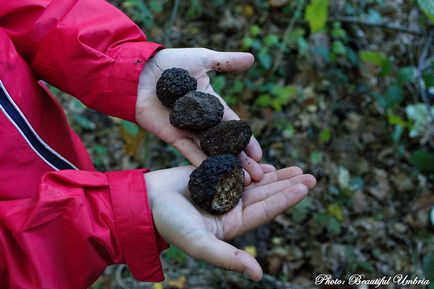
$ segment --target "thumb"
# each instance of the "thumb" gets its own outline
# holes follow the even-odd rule
[[[227,270],[238,272],[243,274],[250,279],[256,281],[261,281],[263,273],[260,266],[254,257],[245,251],[239,249],[227,243],[216,238],[208,239],[202,240],[201,248],[197,250],[197,254],[193,254],[194,257],[201,260]]]
[[[208,70],[214,70],[220,72],[238,72],[246,70],[251,67],[254,62],[254,57],[251,53],[239,52],[222,52],[211,50],[210,49],[207,57],[205,65]]]

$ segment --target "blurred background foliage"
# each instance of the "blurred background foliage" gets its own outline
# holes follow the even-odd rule
[[[433,235],[434,175],[434,74],[433,39],[434,1],[430,0],[268,0],[241,1],[211,0],[111,0],[144,30],[150,41],[162,43],[169,47],[204,47],[225,51],[249,51],[255,55],[256,61],[252,69],[242,74],[212,74],[213,87],[242,118],[249,121],[264,150],[264,161],[280,167],[296,165],[318,177],[318,185],[304,201],[271,223],[233,242],[257,257],[266,274],[262,283],[252,283],[241,277],[195,261],[173,246],[164,255],[166,282],[153,284],[135,282],[125,266],[110,267],[92,288],[293,288],[311,288],[314,277],[321,273],[331,274],[336,278],[345,278],[354,273],[365,274],[367,279],[400,274],[434,279],[434,239]],[[84,140],[99,171],[143,167],[158,169],[188,164],[186,160],[175,150],[131,123],[99,114],[86,108],[80,103],[59,93],[72,125]]]

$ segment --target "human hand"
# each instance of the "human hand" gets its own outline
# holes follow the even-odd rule
[[[304,174],[299,167],[290,167],[276,171],[272,165],[260,165],[265,174],[261,181],[253,183],[246,188],[242,198],[235,208],[223,215],[212,215],[197,207],[189,200],[188,187],[189,176],[194,168],[192,166],[182,167],[146,173],[145,177],[150,205],[157,230],[167,242],[176,246],[194,258],[220,267],[225,269],[242,273],[254,281],[259,281],[262,277],[262,270],[255,258],[245,251],[239,249],[226,242],[234,238],[273,220],[277,216],[296,204],[306,196],[309,189],[315,186],[316,180],[312,175]]]
[[[169,121],[169,110],[161,104],[156,96],[156,84],[162,73],[166,69],[174,67],[182,68],[188,71],[191,76],[197,79],[197,90],[212,94],[218,97],[224,106],[224,112],[223,121],[240,119],[228,106],[225,102],[212,88],[207,72],[214,70],[221,72],[239,72],[247,69],[253,64],[254,58],[250,53],[232,52],[219,52],[203,48],[185,48],[183,49],[165,49],[160,51],[145,65],[140,77],[136,110],[136,120],[138,124],[167,143],[172,145],[179,151],[195,166],[199,166],[206,156],[200,148],[197,135],[191,131],[181,130],[172,126]],[[263,171],[258,162],[262,156],[262,150],[256,139],[252,137],[244,152],[240,154],[239,159],[246,172],[245,177],[245,184],[248,185],[252,179],[258,181],[263,177]]]

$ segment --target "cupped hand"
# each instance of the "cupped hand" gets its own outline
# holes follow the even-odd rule
[[[179,151],[196,167],[207,157],[200,148],[197,135],[189,131],[175,128],[169,123],[169,110],[161,104],[156,96],[156,84],[162,73],[166,69],[174,67],[182,68],[188,71],[191,76],[197,79],[197,90],[218,96],[224,107],[223,121],[240,119],[228,106],[225,102],[212,88],[207,72],[214,70],[221,72],[237,72],[246,70],[253,64],[254,58],[250,53],[232,52],[219,52],[203,48],[184,48],[182,49],[163,49],[153,56],[145,66],[140,76],[136,109],[136,120],[138,124],[167,143],[172,145]],[[244,152],[240,154],[239,158],[246,173],[245,184],[249,184],[252,179],[258,181],[263,177],[263,171],[258,162],[262,156],[262,150],[256,139],[252,137]]]
[[[245,251],[241,250],[226,242],[246,232],[273,220],[277,216],[296,204],[306,196],[309,189],[316,185],[316,180],[312,175],[304,174],[300,168],[293,167],[277,170],[271,165],[260,165],[265,174],[261,182],[255,182],[245,188],[244,195],[235,208],[223,215],[212,215],[195,206],[190,200],[187,187],[190,174],[194,168],[190,166],[157,171],[145,174],[150,205],[157,229],[165,240],[181,249],[194,258],[220,267],[225,269],[242,273],[252,280],[259,281],[262,277],[262,269],[254,257]]]

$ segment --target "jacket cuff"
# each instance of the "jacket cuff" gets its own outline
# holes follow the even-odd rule
[[[156,52],[164,47],[160,44],[149,42],[133,42],[129,43],[125,43],[122,48],[111,73],[109,82],[111,86],[111,92],[108,100],[108,106],[113,109],[110,114],[132,122],[136,122],[135,116],[135,112],[138,88],[140,74],[145,64]]]
[[[107,175],[110,187],[112,204],[117,235],[123,252],[124,258],[131,272],[136,279],[140,281],[157,282],[164,280],[164,276],[159,256],[162,250],[167,249],[167,244],[157,231],[154,225],[147,194],[144,173],[149,171],[147,168],[140,170],[134,170],[114,172],[108,172]]]

